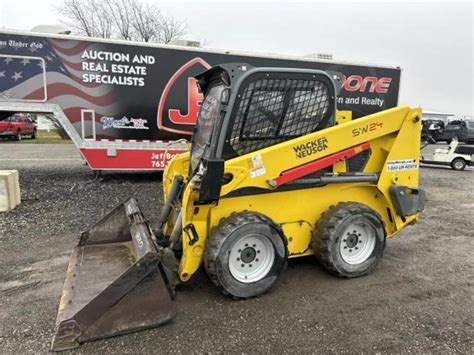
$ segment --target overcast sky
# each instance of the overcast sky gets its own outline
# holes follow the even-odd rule
[[[473,21],[474,7],[471,1],[458,2],[448,1],[444,2],[372,1],[321,2],[231,1],[199,1],[185,2],[176,0],[172,2],[158,2],[166,12],[186,22],[190,39],[204,39],[208,47],[225,49],[298,55],[313,53],[332,53],[337,60],[360,61],[371,63],[400,66],[402,70],[400,102],[430,110],[470,115],[474,115],[474,74]],[[19,29],[30,29],[39,24],[59,24],[59,17],[54,8],[55,0],[0,0],[0,27]]]

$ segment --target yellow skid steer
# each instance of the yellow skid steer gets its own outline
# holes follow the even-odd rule
[[[196,77],[199,88],[204,95],[190,152],[178,155],[170,162],[163,176],[164,206],[154,225],[147,223],[134,198],[126,201],[83,234],[71,257],[60,303],[52,350],[73,348],[83,342],[155,326],[169,321],[176,313],[172,299],[176,284],[189,280],[203,263],[212,282],[225,294],[235,298],[250,298],[265,293],[275,284],[285,267],[288,258],[314,255],[325,269],[338,276],[349,278],[365,275],[373,271],[382,255],[386,240],[408,225],[416,222],[424,206],[424,191],[418,187],[421,122],[421,110],[402,106],[352,120],[350,112],[336,110],[337,94],[340,87],[340,74],[312,70],[273,68],[255,68],[245,64],[226,64],[212,68]]]

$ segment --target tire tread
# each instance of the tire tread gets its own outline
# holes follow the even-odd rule
[[[384,231],[385,229],[385,224],[379,214],[367,206],[356,202],[339,202],[336,206],[332,206],[322,214],[316,224],[311,244],[312,247],[315,252],[315,255],[320,264],[330,273],[339,277],[350,278],[350,276],[343,274],[336,268],[331,251],[331,247],[333,243],[334,233],[340,221],[342,221],[346,216],[361,212],[369,212],[375,214],[383,226]]]
[[[230,295],[220,283],[217,276],[216,262],[215,262],[218,257],[221,246],[225,241],[226,236],[230,235],[233,231],[242,225],[247,223],[258,222],[267,224],[276,229],[281,236],[284,235],[281,227],[274,222],[269,218],[259,213],[255,212],[241,211],[243,212],[233,212],[229,217],[223,218],[219,221],[219,224],[211,229],[206,244],[204,262],[207,273],[214,284],[224,295]],[[233,296],[234,299],[249,298],[251,297],[237,297]],[[282,237],[286,248],[286,238]]]

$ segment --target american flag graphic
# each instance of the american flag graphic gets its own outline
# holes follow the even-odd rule
[[[38,39],[34,47],[22,48],[7,48],[9,54],[1,54],[0,59],[0,98],[17,99],[28,101],[46,101],[59,104],[62,109],[79,134],[82,132],[81,109],[95,110],[96,134],[102,138],[107,137],[110,131],[104,132],[100,123],[100,118],[105,115],[110,116],[117,114],[118,105],[113,91],[113,87],[108,85],[86,83],[82,81],[82,61],[81,56],[84,51],[98,49],[98,44],[84,41]],[[86,115],[84,118],[85,132],[91,132],[91,115]],[[5,52],[5,47],[0,47],[1,53]]]

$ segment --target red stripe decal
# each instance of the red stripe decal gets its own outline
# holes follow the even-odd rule
[[[331,155],[288,170],[281,173],[279,177],[275,179],[276,187],[286,183],[297,179],[312,173],[333,165],[338,162],[342,160],[350,158],[370,148],[369,142],[368,144],[367,142],[362,144],[339,152]]]

